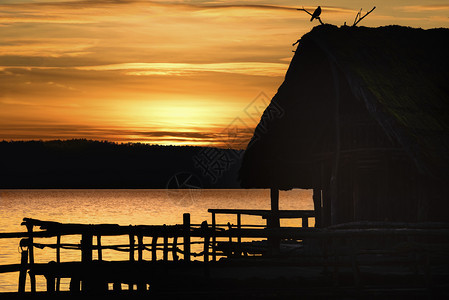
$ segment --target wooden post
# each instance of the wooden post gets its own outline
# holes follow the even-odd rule
[[[302,217],[302,227],[304,228],[308,228],[308,217],[306,216],[304,217]]]
[[[81,262],[84,264],[90,264],[92,261],[92,252],[93,247],[92,242],[93,237],[92,233],[88,232],[86,232],[82,234],[81,241]],[[81,286],[82,291],[87,291],[93,288],[92,284],[93,283],[88,280],[82,280],[81,285],[82,283],[82,288]],[[75,291],[76,289],[76,283],[74,281],[75,287]],[[72,277],[72,281],[74,280]]]
[[[122,290],[121,287],[121,283],[119,282],[114,282],[113,285],[113,291],[117,292]]]
[[[18,291],[19,293],[23,293],[25,292],[26,280],[27,267],[28,257],[28,250],[23,250],[21,253],[21,266],[19,276],[19,282]]]
[[[143,236],[140,232],[137,236],[138,244],[138,261],[143,261],[143,252],[144,248],[143,241]]]
[[[201,228],[203,232],[204,240],[204,247],[203,251],[204,257],[204,261],[206,264],[209,260],[209,244],[210,238],[208,230],[208,226],[207,221],[203,221],[201,225]]]
[[[97,247],[98,261],[102,261],[102,252],[101,239],[101,235],[97,235]]]
[[[232,252],[233,247],[232,242],[232,234],[231,236],[232,225],[230,223],[229,221],[227,224],[229,232],[229,245],[230,253],[229,251],[230,255],[234,254]]]
[[[237,242],[237,248],[238,250],[237,256],[241,256],[242,251],[240,250],[242,249],[241,244],[241,231],[240,233],[241,225],[241,215],[239,212],[237,215],[237,227],[238,231]]]
[[[57,236],[56,247],[56,261],[59,265],[60,261],[60,257],[61,243],[61,236],[59,235]],[[60,290],[60,277],[57,277],[56,280],[56,288],[55,288],[58,293]]]
[[[209,278],[210,274],[209,266],[208,261],[209,263],[209,253],[210,235],[207,221],[203,221],[201,225],[202,233],[204,237],[204,246],[203,250],[204,258],[204,273],[206,278]]]
[[[216,238],[215,234],[216,230],[216,219],[215,214],[216,213],[212,212],[212,247],[212,259],[215,263],[216,259]]]
[[[190,234],[190,214],[188,213],[184,213],[183,216],[184,239],[184,261],[190,262],[191,260],[191,253]]]
[[[84,233],[82,234],[81,243],[81,261],[84,262],[91,262],[92,260],[92,237],[93,237],[91,233]]]
[[[271,188],[270,192],[271,200],[271,216],[270,227],[275,228],[279,228],[280,226],[279,213],[279,190],[276,188]]]
[[[146,290],[146,284],[143,282],[138,282],[137,285],[137,291],[140,291],[141,292]]]
[[[151,250],[152,256],[152,261],[157,261],[157,242],[158,236],[156,235],[154,235],[152,239],[152,246]]]
[[[313,199],[315,215],[315,227],[317,228],[321,228],[322,226],[321,216],[322,216],[321,196],[321,189],[313,189]]]
[[[271,188],[270,192],[271,200],[271,211],[270,215],[267,219],[267,228],[271,229],[274,228],[280,228],[279,211],[279,190],[276,188]],[[269,250],[268,248],[270,255],[275,255],[280,253],[280,239],[276,237],[271,237],[273,238],[268,238]]]
[[[71,278],[69,286],[70,292],[75,293],[76,293],[80,292],[80,280],[77,278]]]
[[[177,242],[178,236],[176,235],[173,237],[172,252],[173,261],[178,261],[177,248]]]
[[[134,252],[135,244],[134,234],[130,233],[129,235],[130,251],[129,256],[129,260],[132,262],[136,261],[135,260]]]
[[[163,245],[164,243],[163,250],[163,259],[164,261],[168,261],[168,235],[166,226],[164,223],[163,230]]]
[[[28,244],[29,264],[29,269],[33,268],[34,264],[34,247],[33,242],[34,244],[33,237],[33,225],[27,223],[26,226],[27,230],[29,234]],[[35,276],[33,272],[32,272],[30,273],[29,274],[30,278],[31,292],[34,293],[36,292],[36,281]]]
[[[50,276],[46,276],[46,283],[47,289],[47,293],[53,293],[55,290],[55,279],[51,274]]]

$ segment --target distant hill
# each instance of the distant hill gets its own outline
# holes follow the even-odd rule
[[[243,151],[203,147],[181,146],[161,146],[136,143],[121,144],[80,139],[70,140],[0,142],[0,189],[31,188],[169,188],[239,188],[237,176]]]

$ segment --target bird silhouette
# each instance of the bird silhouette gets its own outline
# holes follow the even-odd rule
[[[312,16],[310,21],[311,21],[312,23],[313,19],[318,19],[321,13],[321,8],[319,5],[316,10],[314,12]]]

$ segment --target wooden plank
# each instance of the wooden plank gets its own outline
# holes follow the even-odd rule
[[[17,272],[21,270],[22,265],[17,263],[15,264],[10,264],[0,265],[0,274],[2,273]]]
[[[432,230],[412,229],[368,229],[358,230],[354,229],[348,230],[331,230],[312,228],[281,227],[283,228],[263,229],[249,229],[243,228],[239,230],[234,228],[224,231],[218,231],[215,233],[217,237],[227,237],[229,238],[241,236],[243,238],[265,238],[269,237],[292,238],[301,239],[306,237],[311,238],[341,237],[350,236],[359,237],[363,236],[367,237],[372,236],[405,236],[409,235],[416,236],[439,236],[443,237],[449,235],[449,230],[445,229]],[[202,235],[194,231],[192,233],[192,237],[202,237]]]
[[[138,228],[140,233],[144,236],[152,236],[155,232],[159,231],[164,227],[161,225],[150,225],[126,226],[122,226],[115,224],[87,224],[65,223],[61,223],[50,221],[44,221],[28,218],[24,218],[23,225],[29,225],[38,226],[45,231],[40,232],[40,237],[50,237],[60,235],[68,235],[81,234],[87,232],[89,232],[94,235],[111,236],[122,235],[132,233]],[[9,234],[3,234],[4,238],[21,237],[28,237],[30,233],[13,233]],[[182,225],[167,225],[166,228],[170,230],[179,230],[179,234],[182,235]],[[38,233],[33,236],[37,237]]]
[[[243,209],[208,209],[208,212],[215,214],[233,214],[238,215],[236,214],[247,215],[254,215],[261,216],[265,218],[272,214],[271,210],[265,210]],[[315,210],[279,210],[279,218],[294,218],[311,217],[315,217]]]
[[[4,232],[0,232],[0,238],[20,238],[29,237],[29,233],[27,232],[10,232],[8,233]]]

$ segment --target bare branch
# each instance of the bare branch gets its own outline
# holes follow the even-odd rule
[[[304,11],[311,16],[314,15],[305,9],[304,8],[304,7],[301,8],[296,10]]]
[[[356,22],[351,26],[355,26],[363,19],[375,9],[376,7],[374,6],[373,8],[362,17],[361,17],[356,21],[358,22]]]
[[[359,19],[361,15],[362,7],[358,13],[357,13],[355,18],[354,21],[353,25],[356,24],[356,23],[358,19],[358,17]]]

